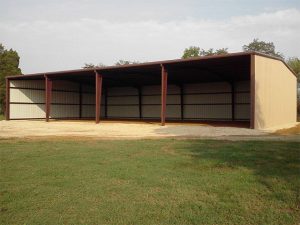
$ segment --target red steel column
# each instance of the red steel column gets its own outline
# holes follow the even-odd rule
[[[10,120],[10,82],[8,78],[6,78],[6,93],[5,108],[5,114],[6,120]]]
[[[51,109],[52,91],[52,80],[50,80],[45,74],[45,106],[46,118],[46,122],[49,122],[50,115]]]
[[[166,112],[166,108],[167,90],[167,78],[168,76],[167,71],[163,65],[161,65],[161,97],[161,125],[164,126],[165,124]]]
[[[255,100],[256,102],[255,95],[255,55],[252,55],[251,53],[250,64],[250,97],[251,101],[250,108],[250,127],[251,129],[255,129]]]
[[[96,101],[95,108],[96,106],[95,115],[95,119],[96,123],[99,123],[100,121],[101,105],[101,101],[102,85],[102,79],[103,81],[102,75],[98,74],[96,70],[95,72],[95,87]]]

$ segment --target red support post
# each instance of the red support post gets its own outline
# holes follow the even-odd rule
[[[10,82],[8,78],[6,78],[6,92],[5,107],[5,114],[6,120],[10,120]]]
[[[46,118],[46,122],[49,122],[50,115],[51,109],[52,93],[52,80],[49,79],[48,76],[45,75],[45,106]]]
[[[101,102],[102,86],[102,79],[103,81],[102,75],[98,74],[96,70],[95,73],[95,87],[96,101],[95,108],[96,106],[95,113],[95,122],[98,124],[100,121],[101,106]]]
[[[161,125],[163,126],[165,125],[166,113],[166,109],[167,91],[167,78],[168,76],[167,71],[163,65],[161,65],[161,97]]]

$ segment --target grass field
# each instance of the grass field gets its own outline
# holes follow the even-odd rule
[[[103,141],[35,141],[0,140],[1,158],[1,224],[298,224],[300,220],[300,203],[299,199],[300,181],[300,143],[288,142],[243,141],[239,142],[222,141],[174,140]]]

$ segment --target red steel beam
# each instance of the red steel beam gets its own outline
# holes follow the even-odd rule
[[[97,124],[100,122],[101,105],[101,101],[102,87],[102,82],[103,78],[102,75],[97,73],[97,71],[95,71],[95,87],[96,101],[95,120]]]
[[[163,126],[165,125],[166,115],[166,109],[167,91],[167,78],[168,76],[167,71],[163,65],[161,65],[161,125]]]
[[[8,78],[6,78],[6,92],[5,107],[5,114],[6,120],[10,120],[10,82]]]
[[[49,122],[50,115],[51,109],[52,93],[52,80],[50,80],[45,74],[45,103],[46,118],[45,118],[47,123],[48,122]]]

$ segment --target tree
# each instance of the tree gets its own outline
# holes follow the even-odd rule
[[[283,59],[284,57],[282,53],[278,52],[275,51],[275,46],[273,42],[258,41],[260,40],[256,38],[252,42],[247,45],[244,45],[243,47],[243,51],[247,52],[252,51],[260,52],[265,54],[277,57]]]
[[[298,79],[298,83],[297,86],[298,84],[297,95],[297,107],[298,115],[299,117],[300,109],[300,91],[299,93],[300,87],[300,59],[296,57],[292,57],[287,60],[287,64],[291,67],[296,74]]]
[[[215,49],[211,48],[207,50],[201,49],[200,47],[194,46],[190,46],[190,47],[185,49],[183,54],[182,57],[184,59],[193,57],[206,56],[219,55],[224,54],[228,54],[228,50],[227,48],[223,48],[214,50]]]
[[[287,64],[291,67],[296,74],[297,74],[298,82],[300,81],[300,59],[297,57],[292,57],[287,60]]]
[[[200,56],[200,51],[201,51],[200,47],[194,46],[190,46],[190,47],[185,49],[183,54],[182,57],[184,59],[193,57],[197,57]]]
[[[86,69],[88,69],[100,67],[104,67],[107,66],[101,63],[97,63],[99,64],[95,65],[92,63],[85,63],[83,67],[81,68]]]
[[[137,64],[140,62],[136,61],[132,61],[122,60],[122,59],[118,61],[114,64],[117,66],[126,65],[133,64]]]
[[[19,75],[21,74],[21,70],[19,67],[19,62],[20,58],[17,52],[11,49],[10,50],[6,50],[4,46],[0,43],[0,111],[1,115],[4,111],[5,105],[5,94],[6,86],[5,77],[11,75]]]

